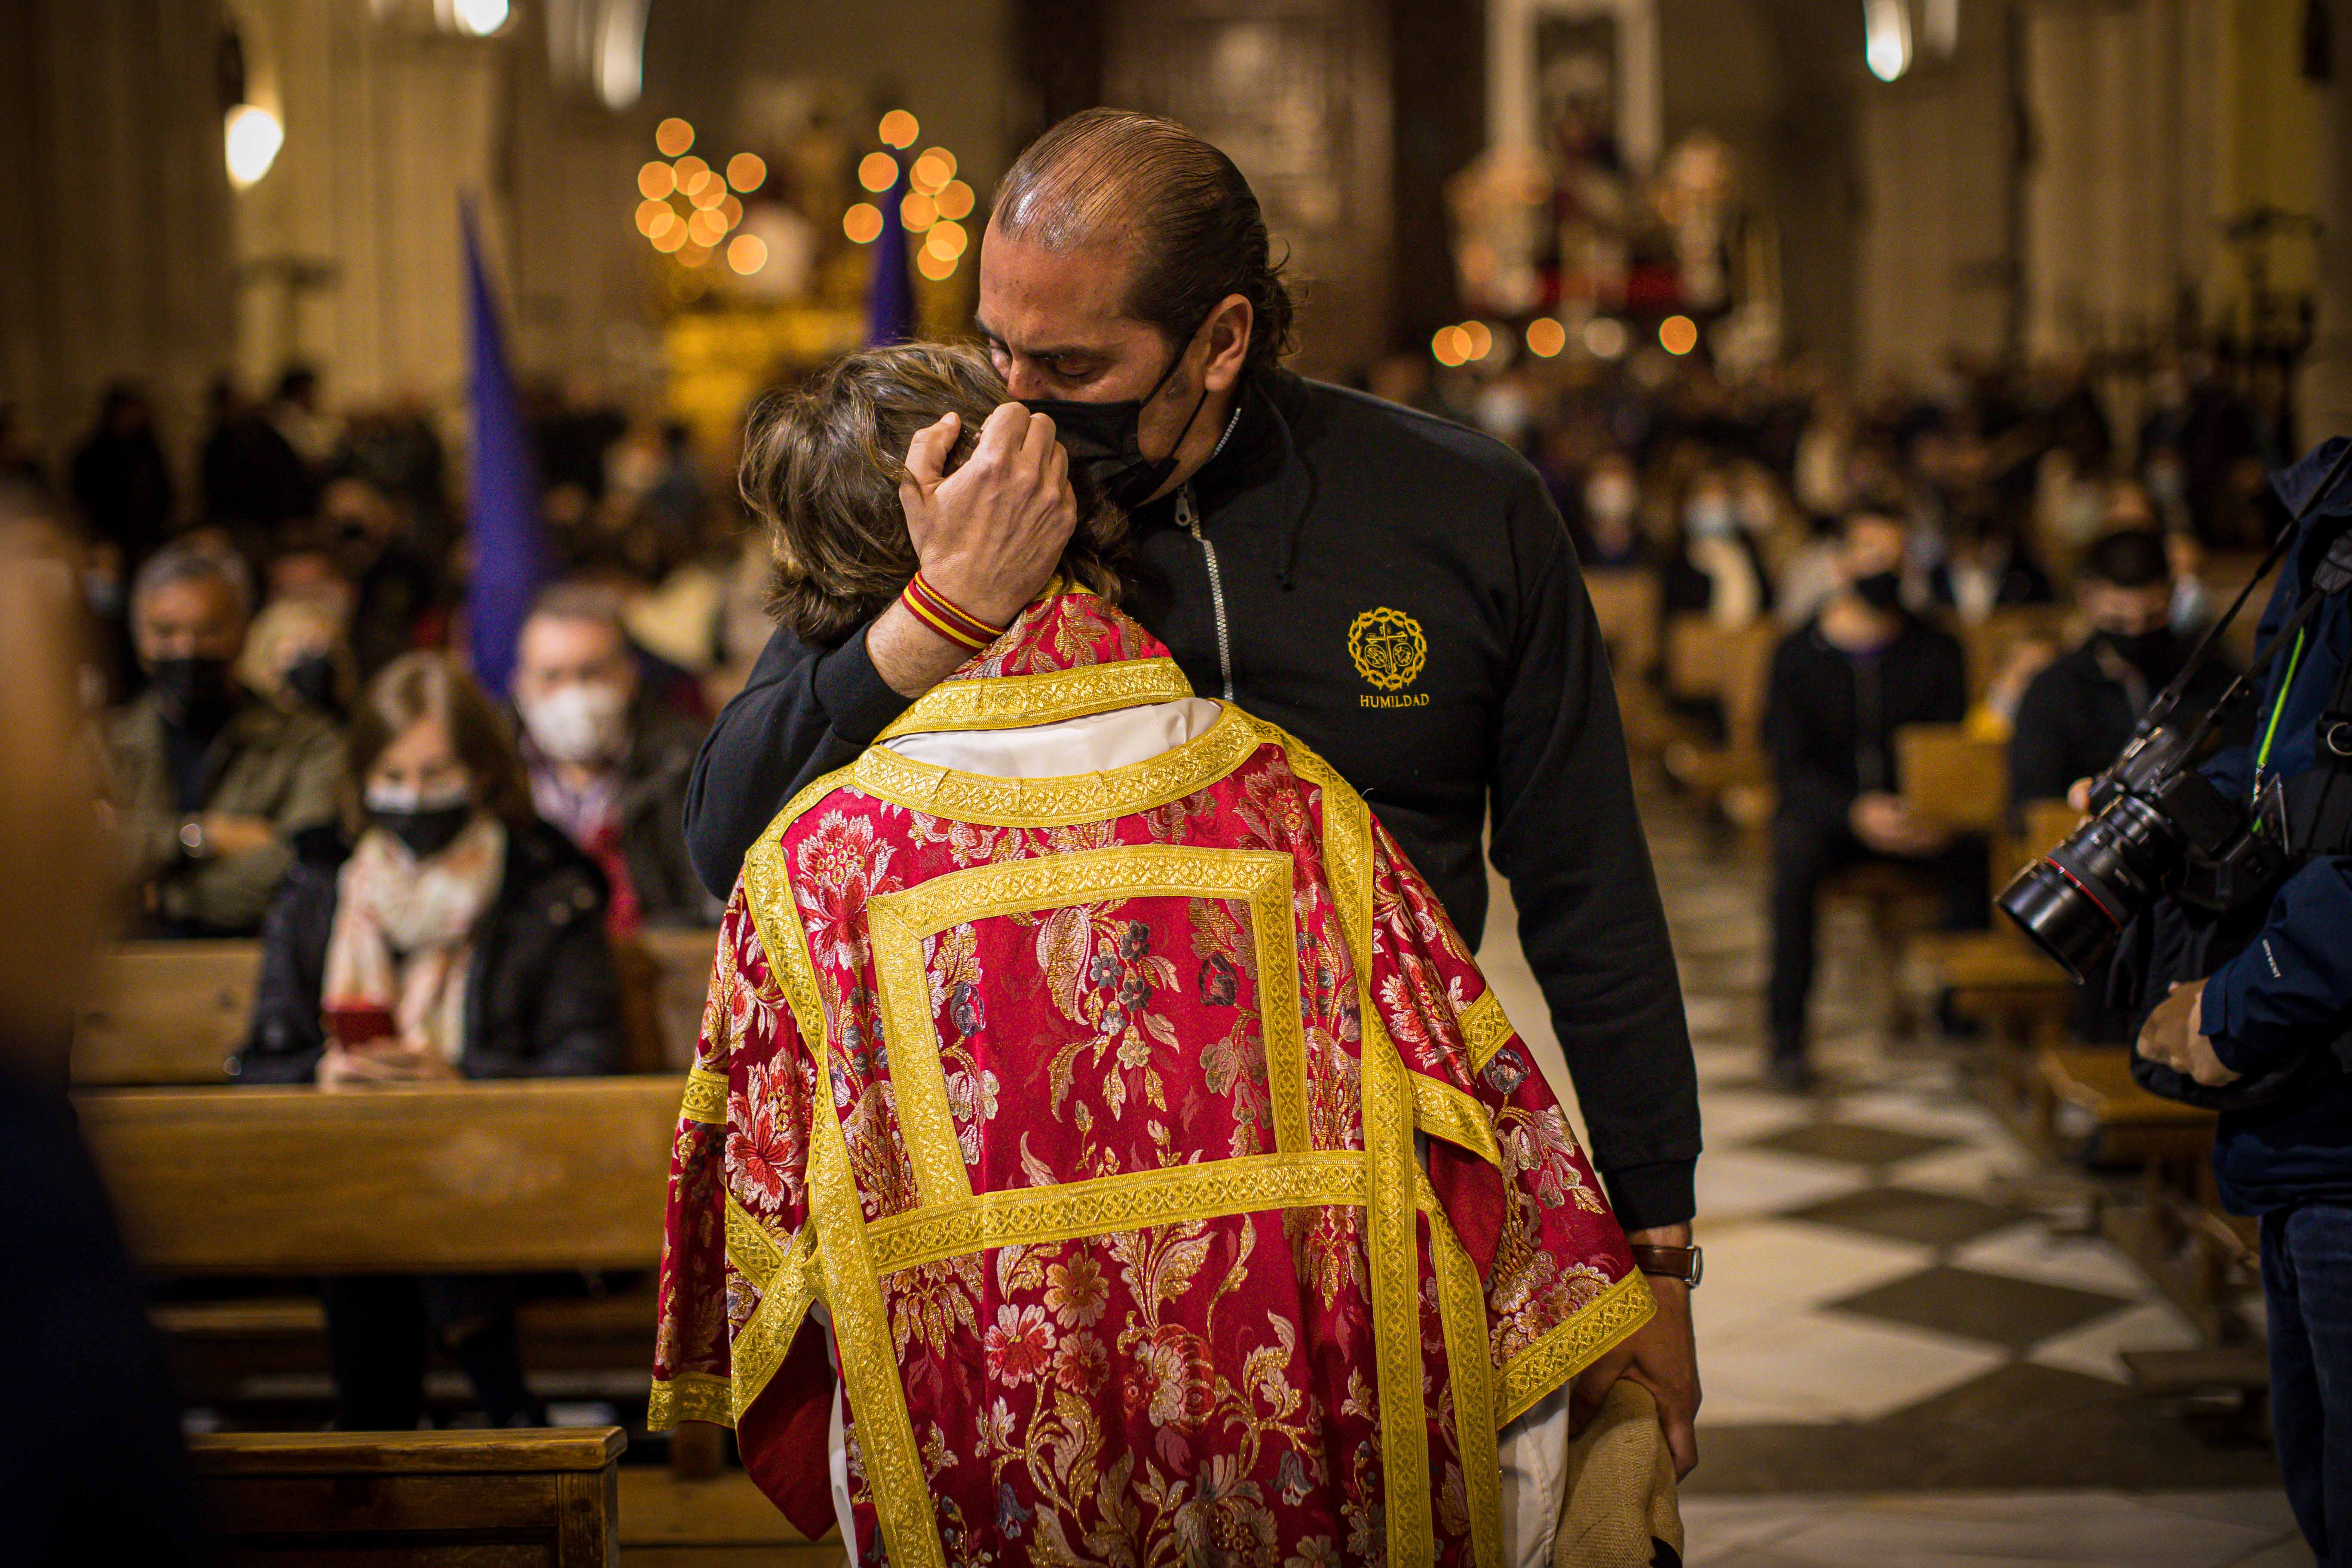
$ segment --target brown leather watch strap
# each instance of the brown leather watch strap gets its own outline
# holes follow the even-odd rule
[[[1630,1247],[1636,1267],[1645,1274],[1682,1280],[1687,1287],[1697,1288],[1703,1274],[1703,1255],[1701,1247],[1633,1244]]]

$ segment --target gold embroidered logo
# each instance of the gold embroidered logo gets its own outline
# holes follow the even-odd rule
[[[1409,685],[1421,673],[1428,648],[1421,627],[1409,615],[1381,606],[1362,613],[1353,620],[1348,634],[1349,651],[1356,668],[1366,681],[1383,690],[1393,691]]]

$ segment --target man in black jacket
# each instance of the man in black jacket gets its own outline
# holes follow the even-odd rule
[[[2162,535],[2152,529],[2126,529],[2105,535],[2092,544],[2080,563],[2076,595],[2091,633],[2079,646],[2052,662],[2026,687],[2016,713],[2009,756],[2010,798],[2013,807],[2036,800],[2063,800],[2074,780],[2100,773],[2117,758],[2151,698],[2177,676],[2192,646],[2168,626],[2175,585]],[[2208,710],[2236,673],[2226,658],[2210,657],[2183,696],[2182,711],[2195,716]]]
[[[1819,894],[1824,879],[1838,868],[1874,858],[1928,866],[1944,876],[1954,925],[1984,922],[1987,865],[1981,843],[1959,840],[1915,816],[1897,794],[1893,734],[1907,723],[1959,721],[1968,706],[1964,658],[1956,640],[1912,617],[1902,606],[1900,572],[1908,531],[1891,509],[1860,508],[1845,521],[1839,564],[1841,586],[1813,619],[1781,641],[1773,660],[1765,728],[1779,796],[1772,830],[1771,968],[1769,990],[1769,1076],[1784,1088],[1801,1091],[1813,1078],[1806,1058],[1809,1000],[1814,968]]]
[[[1225,156],[1170,122],[1096,110],[1058,125],[1027,151],[1001,184],[982,252],[980,322],[997,368],[1019,399],[992,415],[975,458],[942,478],[956,431],[946,422],[917,437],[900,494],[928,584],[986,625],[1005,625],[1045,584],[1075,519],[1064,464],[1080,460],[1129,512],[1137,537],[1129,609],[1171,648],[1197,691],[1234,699],[1304,739],[1362,791],[1474,942],[1488,903],[1479,833],[1491,806],[1493,860],[1510,878],[1525,949],[1545,992],[1615,1210],[1652,1267],[1685,1270],[1698,1129],[1695,1074],[1665,924],[1637,815],[1602,646],[1560,521],[1535,472],[1501,446],[1452,426],[1281,371],[1291,314],[1255,199]],[[851,760],[912,700],[969,657],[898,605],[831,650],[776,636],[704,746],[688,798],[688,834],[698,870],[714,891],[731,886],[745,851],[797,787]],[[1681,1468],[1696,1463],[1696,1373],[1684,1288],[1659,1278],[1660,1318],[1587,1373],[1588,1394],[1629,1373],[1654,1389]]]

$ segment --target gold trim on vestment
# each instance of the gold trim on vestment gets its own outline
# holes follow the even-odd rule
[[[652,1384],[647,1410],[647,1430],[667,1431],[683,1420],[700,1420],[731,1427],[735,1423],[732,1388],[730,1380],[705,1373],[680,1373],[667,1380],[656,1379]]]
[[[1417,1128],[1430,1136],[1443,1138],[1501,1168],[1501,1152],[1490,1120],[1484,1107],[1468,1094],[1452,1085],[1423,1073],[1407,1071]]]
[[[681,1120],[704,1124],[724,1126],[728,1119],[729,1081],[725,1074],[697,1067],[690,1069],[681,1105]]]
[[[811,1109],[808,1200],[824,1300],[831,1305],[836,1364],[856,1419],[860,1455],[889,1559],[902,1568],[946,1568],[943,1554],[866,1233],[862,1201],[851,1172],[845,1129],[834,1106],[832,1051],[805,931],[793,900],[781,835],[793,818],[844,782],[840,772],[815,781],[798,794],[747,856],[743,874],[749,910],[817,1072],[818,1094]],[[736,1395],[746,1409],[760,1391],[739,1381]]]
[[[1476,1568],[1502,1568],[1503,1557],[1499,1465],[1498,1424],[1495,1418],[1495,1377],[1486,1323],[1485,1292],[1475,1268],[1424,1178],[1417,1184],[1416,1198],[1427,1217],[1437,1282],[1442,1329],[1446,1348],[1448,1384],[1454,1405],[1453,1431],[1462,1463]]]
[[[1551,1328],[1503,1365],[1497,1425],[1507,1426],[1650,1321],[1655,1311],[1655,1301],[1643,1273],[1633,1269],[1570,1319]]]
[[[725,1196],[726,1259],[759,1294],[759,1303],[745,1324],[731,1338],[730,1362],[737,1415],[748,1409],[784,1360],[812,1303],[820,1298],[820,1281],[814,1277],[814,1226],[804,1226],[788,1246],[780,1243],[730,1193]]]
[[[1191,795],[1229,774],[1267,739],[1255,722],[1228,705],[1204,733],[1156,757],[1125,766],[1087,773],[1038,778],[997,777],[942,768],[877,746],[866,749],[846,771],[848,781],[863,793],[917,812],[980,826],[1045,827],[1097,823],[1154,808]]]
[[[1146,897],[1244,899],[1249,903],[1257,974],[1260,1032],[1278,1152],[1308,1152],[1305,1052],[1291,897],[1295,866],[1289,855],[1273,851],[1143,844],[973,867],[928,879],[911,889],[872,898],[867,908],[899,1123],[925,1208],[970,1199],[972,1192],[946,1087],[923,942],[944,929],[1005,915]]]
[[[1370,818],[1368,805],[1320,757],[1285,736],[1294,770],[1323,789],[1322,837],[1324,855],[1355,973],[1360,1015],[1360,1110],[1370,1175],[1366,1225],[1390,1568],[1411,1568],[1431,1562],[1434,1546],[1419,1310],[1419,1266],[1413,1184],[1420,1173],[1412,1147],[1413,1098],[1403,1064],[1381,1021],[1370,990],[1372,896]]]
[[[988,1192],[939,1212],[927,1206],[876,1221],[869,1232],[876,1266],[886,1274],[992,1248],[1061,1242],[1156,1226],[1303,1207],[1363,1205],[1369,1184],[1364,1155],[1356,1150],[1297,1155],[1255,1155],[1125,1173],[1073,1183]]]
[[[1637,1271],[1496,1369],[1493,1364],[1484,1288],[1412,1156],[1415,1124],[1500,1164],[1484,1108],[1453,1086],[1407,1071],[1369,994],[1372,930],[1371,830],[1368,807],[1322,758],[1228,705],[1204,735],[1146,763],[1060,779],[995,779],[929,766],[875,748],[797,794],[745,860],[747,903],[806,1047],[823,1069],[812,1114],[809,1223],[794,1267],[763,1230],[742,1252],[758,1268],[762,1245],[780,1258],[739,1345],[770,1365],[740,1356],[722,1417],[716,1382],[682,1374],[655,1391],[666,1415],[719,1419],[749,1407],[789,1345],[790,1334],[745,1344],[762,1320],[796,1328],[813,1299],[831,1301],[840,1373],[857,1415],[861,1457],[888,1553],[902,1568],[943,1568],[944,1552],[896,1356],[879,1281],[887,1272],[1013,1244],[1054,1241],[1306,1205],[1361,1205],[1365,1211],[1389,1561],[1396,1568],[1429,1563],[1434,1548],[1415,1213],[1427,1213],[1454,1415],[1479,1568],[1500,1559],[1500,1479],[1494,1435],[1647,1321],[1655,1307]],[[1155,894],[1249,898],[1279,1153],[971,1195],[941,1074],[922,943],[940,929],[992,914]],[[1364,1150],[1312,1152],[1304,1130],[1304,1042],[1298,1039],[1294,1095],[1283,1091],[1290,1038],[1276,1039],[1276,1010],[1264,997],[1286,997],[1290,1033],[1297,1032],[1295,921],[1287,856],[1177,846],[1139,846],[974,868],[870,904],[892,1082],[923,1203],[868,1224],[832,1100],[832,1049],[781,840],[790,823],[833,791],[847,785],[892,804],[980,826],[1059,826],[1102,821],[1173,802],[1207,786],[1242,763],[1260,744],[1281,743],[1295,773],[1323,792],[1323,853],[1359,987]],[[1488,990],[1457,1018],[1474,1066],[1481,1069],[1513,1032]],[[942,1173],[951,1156],[960,1188],[943,1204],[924,1172]],[[1280,881],[1252,866],[1247,879],[1230,869],[1256,858],[1283,862]],[[1289,1106],[1299,1117],[1295,1146],[1284,1127]],[[802,1299],[796,1314],[785,1295],[797,1275]]]
[[[1114,662],[1029,675],[946,681],[932,688],[877,736],[877,744],[907,734],[1031,727],[1125,708],[1184,700],[1194,694],[1174,659],[1163,657]]]
[[[1502,1045],[1515,1033],[1495,991],[1489,986],[1458,1016],[1456,1022],[1475,1071],[1482,1071]]]
[[[1361,1100],[1369,1176],[1366,1223],[1390,1562],[1396,1568],[1411,1568],[1432,1562],[1434,1540],[1430,1508],[1430,1471],[1420,1316],[1419,1268],[1413,1182],[1419,1173],[1412,1141],[1411,1095],[1402,1081],[1406,1071],[1367,998],[1361,1044]]]

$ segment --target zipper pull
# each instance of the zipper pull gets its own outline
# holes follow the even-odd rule
[[[1199,517],[1191,485],[1187,482],[1178,490],[1174,503],[1174,521],[1198,541],[1202,540]]]

